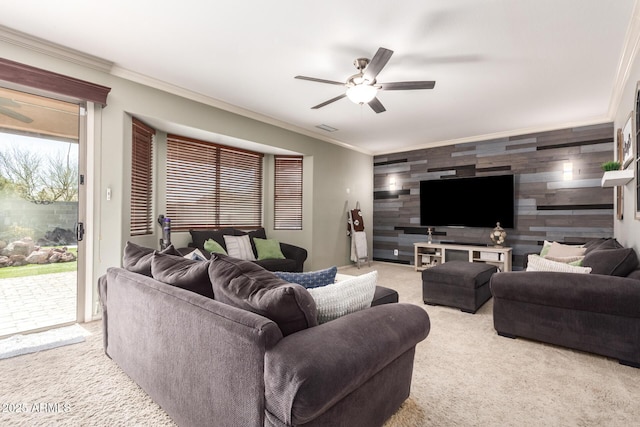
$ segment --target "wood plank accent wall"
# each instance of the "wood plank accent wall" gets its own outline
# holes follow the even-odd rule
[[[426,227],[420,227],[420,181],[450,177],[484,176],[513,173],[515,177],[515,229],[507,229],[507,245],[514,249],[513,269],[520,269],[525,254],[540,251],[543,240],[580,243],[592,238],[613,236],[614,207],[614,192],[609,188],[600,188],[602,173],[601,164],[612,159],[614,151],[614,131],[612,123],[607,123],[497,139],[376,156],[374,156],[374,167],[373,258],[377,260],[413,264],[413,243],[426,241]],[[470,228],[436,227],[433,241],[478,244],[491,244],[489,236],[491,228]],[[563,179],[563,165],[567,162],[573,163],[573,180]],[[433,210],[447,200],[431,200]],[[391,179],[395,179],[395,189],[390,188]],[[393,256],[394,248],[399,250],[399,256]],[[451,197],[465,197],[462,193]]]

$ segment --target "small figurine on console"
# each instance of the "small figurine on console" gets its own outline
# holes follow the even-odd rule
[[[506,239],[507,234],[504,229],[500,226],[500,221],[499,223],[498,221],[496,226],[493,230],[490,235],[491,241],[494,243],[495,247],[499,247],[499,248],[503,247],[503,245]]]

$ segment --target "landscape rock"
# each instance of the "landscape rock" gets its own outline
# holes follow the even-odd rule
[[[33,241],[30,237],[24,237],[26,238],[9,243],[3,251],[2,254],[6,256],[19,255],[28,256],[34,249],[35,245]]]
[[[44,237],[38,240],[38,244],[42,246],[57,246],[62,245],[77,244],[77,237],[74,231],[68,229],[64,229],[57,227],[52,230],[45,233]]]
[[[25,255],[12,255],[8,258],[10,258],[11,266],[22,266],[27,264]]]
[[[51,251],[47,250],[38,250],[32,252],[26,257],[25,261],[30,264],[44,264],[48,263],[51,255]]]
[[[11,264],[10,258],[6,256],[0,256],[0,268],[10,266]]]

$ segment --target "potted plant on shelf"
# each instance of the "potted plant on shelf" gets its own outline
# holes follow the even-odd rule
[[[601,167],[603,171],[608,172],[606,171],[611,171],[620,170],[621,164],[620,162],[616,161],[609,161],[602,164]]]

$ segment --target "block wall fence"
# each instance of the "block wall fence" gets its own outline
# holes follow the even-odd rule
[[[7,232],[12,234],[11,229],[17,227],[30,230],[32,234],[31,237],[36,241],[44,236],[46,232],[54,230],[57,227],[66,230],[74,230],[78,217],[78,202],[56,202],[49,204],[37,204],[18,198],[5,198],[3,197],[0,204],[0,240],[6,237]],[[19,238],[27,236],[15,236]]]
[[[601,164],[614,158],[614,131],[612,123],[602,124],[482,141],[375,156],[374,167],[373,259],[377,260],[413,264],[413,243],[426,241],[427,228],[420,225],[420,181],[460,177],[515,174],[515,229],[507,229],[506,246],[513,247],[513,269],[520,269],[525,254],[540,251],[543,240],[571,243],[581,243],[592,238],[613,236],[614,208],[614,191],[610,188],[601,188]],[[433,237],[434,242],[491,244],[489,236],[492,228],[474,228],[436,227]],[[573,178],[565,181],[563,172],[564,164],[569,162],[573,164]],[[428,209],[436,209],[448,200],[430,200]],[[450,197],[466,197],[463,193]],[[398,256],[394,256],[394,249],[398,249]],[[395,189],[390,185],[395,180]]]

